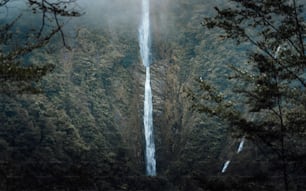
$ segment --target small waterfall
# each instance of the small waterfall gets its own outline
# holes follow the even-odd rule
[[[241,152],[243,149],[244,144],[245,140],[245,136],[244,138],[243,136],[240,142],[239,146],[237,150],[237,154]]]
[[[238,147],[236,153],[239,154],[243,149],[245,141],[245,137],[244,135],[241,139]],[[221,172],[221,173],[225,173],[231,161],[232,160],[227,160],[224,164],[222,169]]]
[[[140,52],[143,65],[146,67],[145,95],[144,104],[144,127],[146,146],[145,152],[146,162],[146,172],[148,176],[155,176],[156,174],[155,146],[154,142],[153,129],[153,119],[152,92],[150,82],[150,28],[149,5],[149,0],[142,0],[142,17],[141,24],[139,28],[139,40]]]
[[[229,160],[225,162],[221,171],[223,173],[225,173],[231,161]]]
[[[283,51],[287,50],[287,48],[286,44],[283,44],[279,45],[276,49],[276,50],[274,54],[274,58],[277,59],[278,59],[280,55],[282,52]],[[238,154],[243,150],[244,144],[246,139],[245,136],[243,136],[240,141],[240,143],[238,148],[236,152]],[[231,160],[227,160],[224,164],[222,169],[221,172],[221,173],[225,173],[229,165],[230,161]],[[253,121],[254,119],[254,115],[251,119]],[[200,80],[202,80],[201,77]]]

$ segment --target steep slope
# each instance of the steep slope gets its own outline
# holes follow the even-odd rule
[[[79,181],[82,177],[91,180],[84,184],[85,188],[88,183],[97,183],[98,188],[106,190],[113,188],[124,190],[129,188],[126,182],[138,180],[126,180],[130,176],[138,176],[144,174],[144,161],[143,108],[143,98],[145,75],[145,69],[140,62],[138,42],[136,31],[121,31],[117,33],[108,28],[96,30],[92,28],[79,27],[74,31],[70,31],[74,36],[71,52],[61,47],[60,40],[32,54],[28,61],[34,64],[39,64],[43,61],[56,66],[54,72],[45,77],[40,83],[45,93],[38,95],[17,95],[13,97],[1,95],[1,128],[0,143],[3,148],[1,156],[13,166],[12,175],[19,173],[24,177],[31,173],[35,176],[40,173],[44,176],[73,175],[80,175],[80,179],[73,180],[69,185]],[[221,90],[227,90],[231,86],[223,83],[221,76],[227,77],[228,73],[225,62],[239,62],[232,56],[238,52],[231,46],[219,46],[217,31],[204,31],[200,25],[203,16],[211,13],[211,2],[194,1],[165,1],[163,5],[153,7],[152,52],[151,80],[153,92],[153,110],[157,163],[157,173],[168,178],[177,184],[181,184],[182,177],[198,173],[206,175],[214,175],[218,173],[226,155],[224,147],[227,143],[227,134],[224,124],[192,111],[185,92],[186,88],[194,88],[195,80],[201,77],[214,82]],[[0,169],[6,178],[8,165]],[[24,161],[32,165],[28,166],[23,164],[14,166],[19,161]],[[144,178],[141,182],[149,181]],[[4,184],[8,184],[8,179]]]

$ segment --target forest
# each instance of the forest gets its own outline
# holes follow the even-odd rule
[[[306,25],[305,1],[301,0],[154,0],[87,0],[0,0],[0,191],[191,191],[306,191]],[[144,20],[144,2],[148,2],[149,11],[148,56],[151,79],[153,134],[156,174],[151,175],[147,173],[145,114],[146,84],[148,72],[143,64],[141,48],[141,24]]]

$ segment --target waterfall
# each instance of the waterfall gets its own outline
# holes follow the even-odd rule
[[[225,173],[231,161],[229,160],[225,162],[221,171],[223,173]]]
[[[274,57],[275,59],[279,59],[280,54],[287,49],[286,45],[283,44],[279,45],[276,49],[275,54],[274,52]],[[245,140],[246,140],[245,135],[241,138],[239,146],[236,152],[238,154],[242,151],[244,146]],[[225,173],[230,163],[230,160],[229,160],[225,162],[221,171],[223,173]],[[254,115],[251,119],[252,122],[254,119]],[[201,78],[200,79],[201,81]]]
[[[240,142],[239,146],[237,150],[237,154],[241,152],[243,149],[244,144],[245,140],[245,136],[243,137],[242,138]]]
[[[245,141],[245,137],[244,135],[241,139],[238,147],[236,153],[239,154],[243,149]],[[231,161],[232,160],[227,160],[224,164],[222,169],[221,172],[224,173],[225,173]]]
[[[143,65],[145,66],[146,70],[145,92],[144,105],[144,118],[143,116],[144,123],[144,127],[146,146],[145,150],[146,168],[146,172],[148,176],[155,176],[156,174],[155,146],[154,142],[153,129],[153,119],[152,92],[150,82],[150,28],[149,5],[149,0],[142,0],[142,18],[141,23],[139,29],[139,39],[140,53]]]

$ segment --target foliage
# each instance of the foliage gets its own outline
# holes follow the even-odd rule
[[[142,177],[144,170],[142,118],[144,69],[139,60],[137,37],[137,29],[125,31],[125,24],[120,25],[120,33],[112,28],[113,18],[105,27],[95,31],[90,27],[77,26],[73,44],[69,49],[62,47],[63,42],[51,42],[25,56],[21,55],[19,62],[25,64],[30,63],[35,66],[48,65],[54,71],[43,78],[31,78],[39,87],[43,87],[44,94],[30,95],[1,96],[0,109],[0,149],[1,154],[0,171],[0,190],[40,190],[212,190],[270,190],[267,183],[268,175],[276,175],[278,171],[267,173],[258,161],[251,166],[244,159],[252,155],[239,155],[238,165],[232,167],[238,175],[223,176],[219,171],[225,154],[232,145],[227,144],[231,139],[228,135],[228,126],[233,128],[236,137],[242,135],[243,131],[236,129],[239,124],[244,123],[246,128],[252,127],[255,132],[262,127],[248,120],[248,114],[240,114],[246,108],[243,101],[248,101],[244,93],[237,95],[230,91],[235,86],[252,88],[251,81],[239,81],[238,74],[243,74],[244,79],[249,79],[251,74],[245,73],[245,69],[255,70],[250,63],[247,68],[237,69],[246,57],[239,52],[250,45],[235,47],[229,40],[226,45],[219,41],[218,30],[202,30],[200,23],[204,14],[209,16],[213,9],[209,9],[212,2],[224,5],[224,1],[181,0],[169,3],[169,10],[161,6],[167,19],[158,14],[152,14],[152,78],[155,138],[156,137],[158,177]],[[185,100],[184,86],[204,97],[200,99],[193,93],[194,103],[215,116],[211,118],[189,110],[190,103]],[[292,114],[289,121],[297,128],[303,125],[296,125],[297,114],[301,114],[296,106],[296,114]],[[51,22],[41,33],[41,38],[49,32],[48,26],[56,27],[56,22]],[[261,140],[254,133],[246,136],[256,143]],[[233,123],[219,122],[220,115],[227,119],[231,118]],[[246,172],[257,175],[252,178],[238,176]],[[41,18],[40,9],[34,9],[34,16]],[[236,63],[231,70],[224,65],[229,62]],[[224,79],[228,74],[233,79],[226,84]],[[269,139],[274,139],[278,134],[271,132]],[[267,155],[259,159],[269,159],[275,156]],[[261,115],[255,115],[254,120],[260,121]],[[48,18],[54,21],[54,16],[50,13]],[[39,34],[40,27],[37,28],[34,37]],[[302,124],[305,116],[299,115]],[[203,94],[201,87],[208,90]],[[58,31],[54,37],[62,34]],[[301,101],[295,100],[297,106]],[[270,114],[271,120],[276,117]],[[168,22],[169,25],[159,26]],[[7,81],[10,86],[13,81]],[[278,159],[275,164],[281,164]],[[18,24],[24,24],[17,20]]]
[[[40,1],[36,0],[28,0],[27,5],[31,10],[33,15],[37,17],[41,17],[41,24],[36,26],[37,28],[25,30],[21,33],[17,27],[22,22],[23,12],[20,12],[11,22],[7,19],[2,23],[0,25],[0,44],[1,48],[0,53],[0,83],[3,84],[0,89],[0,93],[34,93],[41,92],[34,85],[35,83],[48,73],[54,69],[54,66],[47,63],[36,65],[27,63],[23,58],[28,55],[36,49],[42,48],[49,43],[52,37],[56,36],[56,34],[60,34],[64,45],[69,48],[65,40],[64,34],[62,30],[63,24],[60,20],[60,17],[76,17],[81,16],[80,10],[76,10],[73,6],[76,0],[62,1],[54,1],[44,0]],[[8,0],[0,0],[0,6],[1,14],[14,15],[14,11],[10,9],[10,3],[14,4],[14,1]]]
[[[278,164],[283,176],[284,190],[294,189],[299,186],[296,182],[289,181],[289,172],[293,176],[300,176],[299,168],[305,164],[300,160],[305,157],[304,149],[306,132],[304,127],[306,110],[305,104],[306,88],[305,68],[306,64],[305,47],[305,24],[303,14],[303,5],[298,5],[296,1],[287,1],[281,0],[277,1],[263,0],[254,1],[230,0],[236,4],[229,8],[215,8],[217,15],[213,17],[208,17],[204,19],[203,25],[209,29],[216,28],[223,29],[224,33],[220,38],[225,39],[234,39],[238,45],[243,44],[248,45],[248,66],[242,69],[240,65],[229,65],[235,73],[228,78],[237,83],[243,83],[244,87],[235,87],[234,92],[246,98],[230,100],[222,94],[205,80],[198,80],[200,91],[188,91],[188,95],[194,103],[193,107],[200,112],[208,113],[228,122],[232,130],[246,136],[264,150],[271,149],[270,155],[274,157],[274,164]]]
[[[35,190],[39,188],[47,190],[69,189],[82,190],[86,189],[97,190],[124,190],[130,187],[142,187],[148,179],[144,178],[138,182],[132,176],[139,176],[140,166],[133,155],[141,152],[136,148],[141,147],[135,140],[140,135],[134,136],[140,130],[136,129],[132,133],[128,132],[135,122],[134,108],[129,108],[125,106],[135,102],[132,86],[132,77],[123,60],[125,55],[134,48],[123,39],[119,39],[115,43],[111,41],[107,33],[98,34],[90,31],[85,28],[80,28],[77,33],[75,40],[76,44],[70,51],[65,48],[57,48],[61,42],[47,44],[45,49],[54,51],[35,51],[29,61],[34,64],[40,63],[43,57],[48,63],[56,66],[53,72],[36,83],[44,88],[44,94],[30,95],[1,96],[0,129],[1,159],[0,174],[1,178],[0,185],[0,190],[19,190],[26,189]],[[16,177],[18,184],[12,183],[12,177]],[[127,152],[127,145],[135,148],[129,148],[133,154]],[[137,160],[142,160],[138,155]]]

